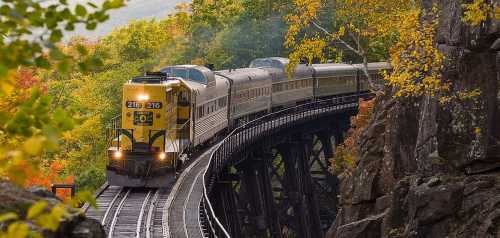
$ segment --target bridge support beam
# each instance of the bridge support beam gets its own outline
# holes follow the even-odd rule
[[[310,138],[305,138],[301,135],[294,135],[290,141],[280,146],[278,150],[283,157],[285,168],[285,185],[284,183],[285,191],[289,197],[293,210],[293,216],[295,219],[295,227],[294,227],[298,237],[310,238],[317,237],[323,237],[322,233],[316,196],[312,189],[313,188],[312,179],[310,173],[309,163],[310,151]]]
[[[272,184],[270,170],[273,157],[272,153],[270,151],[266,151],[259,154],[262,162],[259,165],[259,173],[263,190],[263,194],[265,198],[265,203],[267,214],[267,224],[270,234],[272,238],[282,238],[280,221],[279,218],[279,212],[277,208],[274,200],[274,196],[272,188]]]
[[[219,216],[228,229],[228,231],[232,237],[243,237],[241,227],[240,218],[238,212],[238,208],[235,196],[234,185],[237,181],[237,175],[232,174],[227,170],[222,176],[220,180],[215,188],[217,191],[213,194],[218,194],[217,199],[217,209]]]
[[[278,211],[274,199],[272,188],[271,176],[269,171],[272,160],[272,154],[269,152],[257,151],[250,154],[245,163],[237,167],[241,175],[241,183],[239,189],[239,208],[246,213],[245,226],[245,233],[259,237],[267,237],[280,238],[282,237]]]

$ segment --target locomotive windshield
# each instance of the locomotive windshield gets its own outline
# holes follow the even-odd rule
[[[190,68],[182,68],[170,67],[162,70],[162,72],[164,72],[168,74],[173,77],[179,77],[188,80],[204,84],[207,84],[207,80],[203,73],[196,69]]]

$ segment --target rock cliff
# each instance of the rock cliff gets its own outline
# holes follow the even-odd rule
[[[500,40],[499,21],[489,21],[476,27],[470,26],[462,22],[462,1],[452,0],[423,0],[425,8],[430,8],[436,3],[441,11],[437,35],[439,49],[445,54],[447,60],[443,77],[451,82],[454,90],[466,90],[481,89],[481,95],[474,100],[457,100],[442,106],[434,98],[426,97],[411,99],[393,99],[390,91],[377,99],[373,119],[359,142],[360,161],[352,176],[342,179],[339,212],[336,220],[329,230],[326,237],[333,238],[390,237],[454,237],[500,238]]]
[[[3,214],[7,212],[14,212],[21,217],[25,217],[28,209],[33,203],[43,199],[49,202],[49,204],[53,205],[60,202],[57,198],[47,191],[42,189],[36,188],[29,191],[20,188],[8,182],[0,181],[0,214]],[[80,238],[102,238],[106,237],[105,231],[99,222],[95,220],[86,218],[84,215],[77,211],[72,211],[70,216],[63,221],[61,223],[57,231],[53,232],[44,231],[42,236],[50,238],[61,238],[65,237]],[[3,229],[5,224],[0,223],[0,229]]]

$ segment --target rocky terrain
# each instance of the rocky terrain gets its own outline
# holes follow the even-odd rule
[[[430,8],[435,2],[441,11],[437,38],[440,50],[447,56],[444,78],[450,81],[454,90],[471,90],[479,87],[481,95],[474,100],[463,101],[457,100],[443,106],[430,96],[416,99],[394,100],[389,89],[385,95],[377,99],[373,120],[365,131],[359,144],[360,163],[351,177],[342,178],[339,215],[327,234],[327,238],[396,237],[455,237],[500,238],[500,51],[499,21],[489,21],[474,28],[462,22],[462,1],[450,0],[424,0],[425,7]]]
[[[33,188],[29,191],[18,187],[8,182],[0,181],[0,215],[9,212],[14,212],[22,217],[25,217],[28,209],[32,204],[43,199],[48,201],[52,205],[61,202],[48,191],[41,188]],[[70,216],[63,221],[56,232],[43,232],[44,237],[51,238],[60,238],[64,237],[81,238],[104,238],[106,235],[104,230],[98,221],[86,218],[83,214],[73,209]],[[0,223],[0,228],[4,225]]]

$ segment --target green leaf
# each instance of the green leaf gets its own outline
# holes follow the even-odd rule
[[[77,4],[75,8],[75,11],[76,15],[83,17],[84,16],[87,14],[87,11],[85,7],[79,4]]]
[[[45,201],[38,201],[30,207],[27,214],[27,218],[29,219],[33,219],[40,215],[48,205],[49,204]]]
[[[73,129],[74,124],[72,119],[63,109],[59,108],[57,108],[54,113],[53,116],[54,121],[60,130],[65,131],[67,131]]]
[[[65,26],[65,30],[68,31],[72,31],[76,28],[75,27],[73,23],[69,23]]]
[[[9,6],[5,5],[4,5],[0,7],[0,15],[4,15],[4,16],[9,14],[10,10]]]
[[[89,2],[86,4],[95,9],[98,8],[97,5],[93,4],[95,3]]]
[[[9,213],[1,214],[0,217],[0,223],[2,223],[12,220],[17,220],[19,218],[17,214],[12,212],[7,212]]]
[[[54,48],[50,51],[49,55],[51,59],[56,60],[62,60],[66,57],[63,52],[61,52],[58,48]]]
[[[103,4],[103,9],[106,10],[119,8],[125,6],[124,1],[122,0],[106,0]]]
[[[60,62],[59,63],[57,66],[58,69],[61,74],[65,74],[69,73],[70,66],[70,62],[69,64],[68,60],[64,60]]]
[[[86,29],[89,30],[93,30],[97,27],[97,23],[93,22],[89,22],[88,24],[87,22]]]
[[[40,56],[35,59],[35,65],[38,67],[46,69],[50,68],[50,64],[48,60],[43,56]]]
[[[0,80],[6,76],[8,72],[8,68],[3,64],[0,61]]]
[[[97,203],[95,198],[93,194],[89,191],[81,191],[76,194],[76,198],[81,202],[88,202],[91,206],[95,208],[97,207]]]
[[[88,54],[88,50],[87,49],[84,45],[80,44],[79,43],[76,47],[77,50],[81,55],[86,56]]]
[[[62,30],[55,29],[57,30],[53,30],[49,38],[49,41],[53,43],[57,43],[58,42],[62,39],[63,35],[61,31]]]

